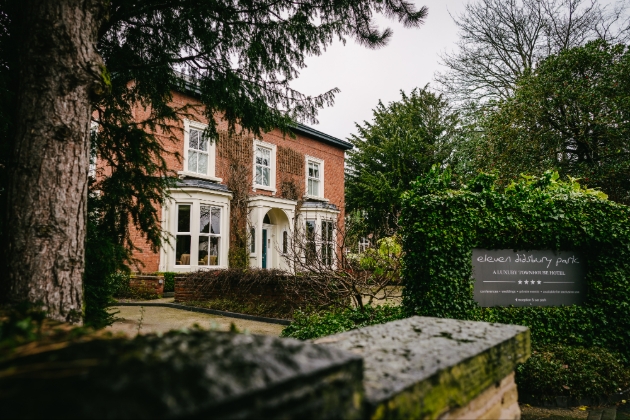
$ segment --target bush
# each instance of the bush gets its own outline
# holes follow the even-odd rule
[[[240,302],[243,307],[258,307],[263,306],[269,308],[275,305],[277,309],[274,317],[290,318],[295,310],[310,307],[319,310],[348,305],[333,292],[326,294],[317,292],[318,283],[313,281],[308,275],[300,276],[294,276],[280,270],[250,269],[231,268],[226,270],[202,270],[187,274],[181,281],[182,288],[191,292],[187,300],[198,302]]]
[[[177,273],[173,272],[165,272],[163,273],[164,281],[164,292],[174,292],[175,278],[175,277]]]
[[[529,360],[524,364],[517,367],[517,380],[520,397],[526,397],[543,398],[551,401],[557,396],[565,396],[577,402],[581,399],[588,398],[596,399],[603,396],[608,396],[626,389],[630,386],[630,370],[623,365],[622,356],[598,347],[586,348],[561,345],[548,345],[534,350]]]
[[[295,310],[293,302],[274,301],[249,297],[241,298],[231,296],[227,297],[198,301],[186,301],[185,305],[212,309],[237,313],[266,317],[284,319],[291,319]]]
[[[534,347],[546,344],[562,344],[586,347],[596,346],[619,352],[627,363],[630,358],[630,208],[607,200],[602,193],[581,187],[574,179],[561,183],[556,173],[546,172],[542,178],[526,177],[501,191],[491,175],[481,174],[461,191],[449,190],[449,173],[434,169],[427,177],[415,183],[412,190],[405,194],[401,220],[404,255],[403,260],[403,304],[409,314],[523,325],[530,327]],[[556,307],[504,307],[480,308],[473,299],[472,248],[529,250],[536,249],[573,250],[587,257],[586,275],[587,289],[585,303],[580,306]]]
[[[387,305],[379,306],[370,306],[366,305],[363,309],[357,308],[349,308],[318,312],[310,312],[296,311],[294,314],[294,321],[282,331],[281,337],[290,337],[304,340],[311,339],[338,333],[371,325],[384,323],[403,318],[404,314],[402,308]]]

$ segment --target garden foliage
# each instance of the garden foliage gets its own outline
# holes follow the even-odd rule
[[[338,333],[375,324],[380,324],[396,320],[403,317],[403,311],[401,307],[390,306],[386,305],[380,306],[373,306],[367,305],[362,308],[348,308],[329,311],[315,312],[296,311],[293,316],[294,320],[290,325],[283,330],[281,336],[301,339],[306,340]]]
[[[589,347],[596,346],[619,352],[628,362],[630,355],[630,208],[607,200],[601,192],[584,188],[574,179],[560,181],[556,172],[546,172],[542,177],[525,177],[500,191],[492,175],[480,174],[460,191],[449,190],[449,172],[434,168],[425,178],[417,181],[404,197],[402,215],[404,306],[409,314],[516,324],[530,327],[534,346],[549,344],[563,344]],[[580,251],[586,260],[587,295],[582,306],[550,307],[506,307],[480,308],[473,299],[472,248],[528,250],[541,249]]]
[[[518,384],[519,395],[526,398],[531,396],[537,399],[546,397],[564,396],[576,400],[615,394],[630,387],[630,369],[623,365],[621,356],[598,347],[585,348],[562,345],[548,345],[534,350],[530,358],[526,364],[518,366],[516,379]]]

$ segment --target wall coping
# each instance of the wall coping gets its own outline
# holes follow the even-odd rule
[[[517,364],[525,362],[530,355],[530,332],[528,328],[521,326],[425,317],[413,317],[384,324],[376,325],[314,340],[315,344],[330,346],[361,356],[364,360],[364,384],[367,402],[373,418],[392,417],[435,418],[452,409],[465,406],[483,391],[513,372]]]

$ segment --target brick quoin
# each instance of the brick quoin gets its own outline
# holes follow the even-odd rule
[[[345,203],[344,196],[344,166],[345,154],[343,149],[309,137],[300,133],[284,134],[278,129],[274,129],[254,138],[265,142],[292,149],[297,152],[324,160],[324,189],[323,196],[331,203],[337,206],[340,211],[338,222],[343,228]],[[172,142],[172,136],[160,132],[156,133],[167,153],[164,158],[169,168],[175,172],[183,170],[184,137],[184,118],[206,124],[208,120],[203,114],[203,106],[198,99],[180,92],[172,92],[171,106],[176,108],[187,106],[186,115],[178,120],[172,122],[172,133],[176,140]],[[138,249],[133,252],[133,258],[139,261],[134,270],[147,273],[159,271],[160,253],[153,252],[146,240],[136,229],[132,228],[131,235],[134,244]],[[223,169],[227,166],[224,158],[219,157],[217,152],[216,176],[223,179],[222,184],[226,184],[227,179]],[[150,117],[150,110],[139,106],[134,109],[134,116],[139,122]],[[276,164],[276,196],[279,196],[280,184],[288,176],[280,174],[280,165]],[[218,112],[215,116],[218,131],[228,131],[228,124]],[[259,189],[255,192],[250,188],[250,196],[260,195],[273,196],[272,192]],[[289,176],[301,185],[305,186],[306,171],[303,177]],[[236,126],[236,131],[240,132],[240,127]],[[158,207],[158,214],[161,215],[161,209]]]

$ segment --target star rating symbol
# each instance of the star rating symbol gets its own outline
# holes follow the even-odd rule
[[[539,286],[541,283],[541,281],[539,279],[538,282]]]
[[[519,279],[518,284],[522,284],[522,280],[520,280]]]
[[[528,280],[525,280],[524,284],[525,282],[525,284],[529,284]]]

